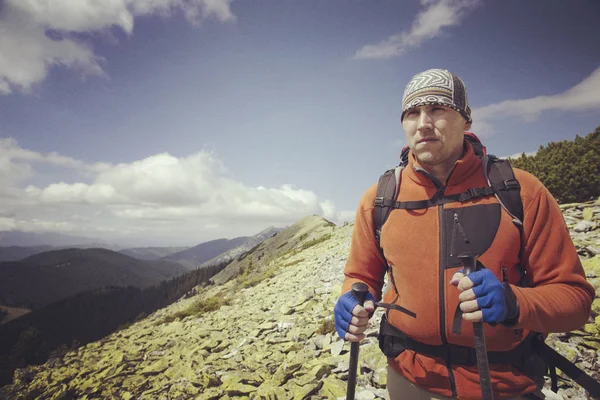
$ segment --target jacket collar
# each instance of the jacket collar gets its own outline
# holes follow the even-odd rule
[[[446,186],[452,186],[460,184],[474,174],[477,170],[481,168],[481,160],[475,154],[471,144],[465,139],[463,143],[465,152],[462,158],[457,161],[451,174],[450,175]],[[405,169],[408,178],[419,185],[427,187],[433,187],[437,188],[441,185],[443,186],[444,182],[439,182],[431,175],[419,165],[412,151],[411,151],[408,158],[408,165]]]

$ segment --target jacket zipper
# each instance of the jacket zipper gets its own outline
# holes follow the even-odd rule
[[[438,204],[438,216],[440,223],[440,248],[439,270],[440,274],[439,283],[440,305],[440,330],[441,340],[443,344],[447,345],[448,343],[445,331],[445,285],[444,274],[445,270],[444,259],[444,255],[446,251],[445,240],[443,210],[443,204]],[[455,378],[451,365],[451,362],[449,354],[445,358],[446,367],[447,369],[452,393],[452,397],[458,397]],[[415,168],[416,172],[422,173],[429,177],[437,188],[440,196],[443,196],[445,191],[446,187],[442,184],[434,177],[422,168]],[[454,172],[455,165],[450,175]],[[460,229],[464,232],[461,225]],[[449,178],[445,181],[448,182]]]
[[[456,234],[457,230],[461,235],[465,243],[469,243],[469,239],[461,224],[460,223],[458,215],[455,211],[454,213],[453,218],[453,228],[451,240],[450,254],[451,258],[454,254],[454,247]]]
[[[444,264],[445,259],[444,255],[446,251],[445,242],[445,231],[443,210],[444,210],[443,204],[438,205],[438,210],[440,225],[440,247],[439,245],[440,253],[439,270],[440,276],[439,280],[440,304],[440,330],[441,340],[444,345],[447,345],[448,343],[445,331],[446,327],[445,319],[445,262]],[[451,366],[451,362],[449,354],[445,357],[445,361],[448,372],[452,394],[453,397],[457,397],[456,384],[454,374]],[[454,237],[454,229],[457,229],[458,215],[454,213],[455,222],[453,232],[453,239]],[[439,191],[442,196],[445,189],[443,186]],[[462,225],[458,230],[462,230],[463,234]]]

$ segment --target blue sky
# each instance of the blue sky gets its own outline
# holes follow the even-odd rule
[[[50,231],[87,236],[132,245],[191,245],[211,239],[253,234],[270,225],[285,226],[307,215],[318,214],[337,222],[352,219],[361,194],[387,169],[395,165],[405,140],[399,118],[403,88],[414,74],[430,68],[447,68],[465,80],[474,117],[472,130],[481,137],[489,152],[502,156],[534,151],[541,145],[590,133],[600,124],[600,38],[597,29],[600,2],[594,0],[548,1],[415,0],[397,1],[369,0],[116,0],[104,3],[90,0],[6,0],[0,7],[0,230]]]

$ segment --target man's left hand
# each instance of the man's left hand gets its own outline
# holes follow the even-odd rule
[[[481,321],[489,323],[502,323],[507,319],[509,312],[504,285],[500,281],[489,269],[481,269],[466,276],[460,271],[454,274],[450,283],[458,288],[459,292],[460,308],[463,312],[463,319],[472,322],[477,322]]]

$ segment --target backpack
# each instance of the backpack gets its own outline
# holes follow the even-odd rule
[[[430,207],[434,205],[453,202],[463,202],[476,198],[494,195],[502,207],[511,217],[520,234],[520,239],[519,259],[522,259],[524,246],[523,235],[523,221],[524,215],[522,201],[520,195],[520,185],[515,176],[509,160],[501,159],[493,155],[487,154],[486,148],[475,134],[465,131],[465,139],[472,145],[475,155],[481,159],[484,175],[489,186],[484,188],[472,188],[460,194],[439,196],[437,192],[432,198],[427,200],[402,202],[396,201],[399,190],[402,170],[408,165],[409,147],[404,147],[401,152],[400,163],[397,167],[387,170],[379,179],[376,195],[374,202],[373,223],[374,235],[381,254],[385,258],[380,242],[381,238],[381,231],[392,209],[421,209]],[[571,362],[546,344],[544,335],[532,331],[530,342],[534,352],[546,363],[551,379],[551,387],[555,394],[558,390],[556,368],[558,368],[595,397],[600,395],[600,384]],[[399,340],[399,347],[419,349],[420,344],[414,341],[390,325],[383,318],[380,336],[380,346],[383,351],[385,347],[392,351],[394,340]],[[521,278],[517,284],[519,286],[526,286],[525,269],[519,264]],[[506,352],[503,361],[508,361],[520,356],[515,352]],[[415,317],[414,313],[397,306],[390,306]],[[383,338],[393,336],[391,342]]]

